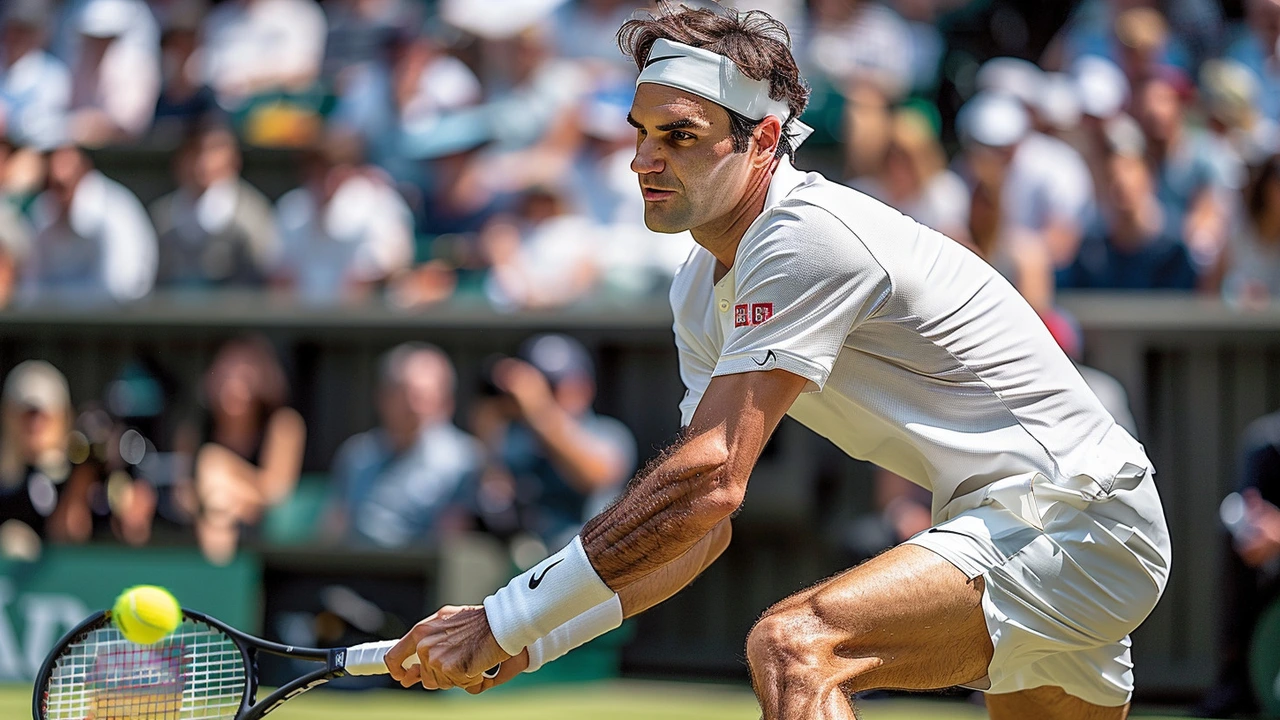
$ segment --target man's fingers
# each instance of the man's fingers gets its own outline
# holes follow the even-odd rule
[[[404,660],[418,652],[417,646],[419,641],[416,635],[419,631],[417,626],[408,632],[405,636],[390,649],[384,657],[384,662],[387,666],[390,674],[396,681],[402,681],[405,677],[407,671],[403,667]]]
[[[418,683],[420,679],[420,665],[413,665],[408,670],[404,670],[401,677],[398,681],[404,688],[408,688]]]

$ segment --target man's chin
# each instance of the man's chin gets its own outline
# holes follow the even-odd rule
[[[670,218],[660,217],[653,213],[649,212],[645,212],[644,217],[645,224],[648,229],[653,232],[665,234],[676,234],[689,230],[691,226],[687,224]]]

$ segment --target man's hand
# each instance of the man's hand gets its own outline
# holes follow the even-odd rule
[[[1256,489],[1250,488],[1243,493],[1246,505],[1246,515],[1255,532],[1246,541],[1238,544],[1237,549],[1245,563],[1252,567],[1261,567],[1280,555],[1280,509],[1263,499]]]
[[[521,413],[526,418],[537,417],[555,405],[555,400],[549,383],[539,370],[524,361],[509,358],[501,361],[495,365],[493,373],[494,384],[513,398]]]
[[[481,673],[512,658],[498,644],[491,631],[483,606],[446,607],[420,622],[386,654],[385,661],[392,677],[407,687],[417,680],[427,689],[445,689],[461,687],[473,692],[482,692],[487,681]],[[528,665],[527,653],[522,665],[513,662],[513,667],[504,667],[497,680],[504,682]],[[402,668],[403,660],[416,653],[421,665],[409,670]]]

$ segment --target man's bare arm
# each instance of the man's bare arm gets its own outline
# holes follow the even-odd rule
[[[601,579],[616,592],[680,557],[737,510],[745,496],[747,481],[763,447],[781,419],[805,386],[806,380],[782,369],[717,377],[711,381],[683,438],[631,482],[620,500],[586,524],[581,535],[586,554]]]

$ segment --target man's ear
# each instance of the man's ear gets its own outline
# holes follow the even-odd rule
[[[763,166],[769,165],[775,158],[782,135],[782,128],[781,121],[776,117],[771,115],[760,121],[753,131],[753,137],[756,143],[756,152],[753,162]]]

